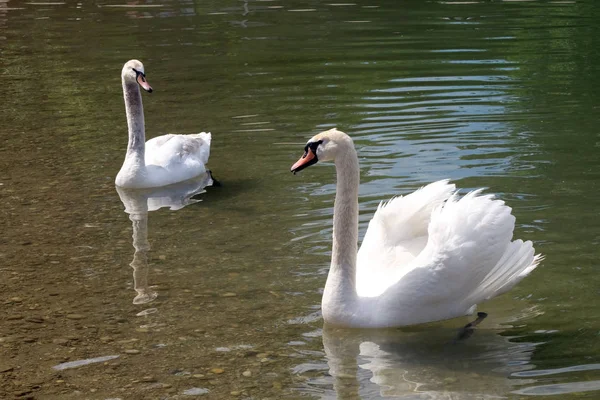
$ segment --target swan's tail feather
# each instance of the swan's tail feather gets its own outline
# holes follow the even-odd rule
[[[538,266],[543,259],[543,255],[536,254],[531,241],[515,240],[508,245],[504,254],[492,270],[487,275],[470,297],[470,301],[474,304],[487,300],[507,292]]]
[[[528,256],[521,259],[521,266],[525,265],[525,267],[515,274],[509,277],[505,283],[496,289],[495,293],[489,298],[497,296],[507,292],[511,289],[537,267],[544,257],[540,254],[538,254],[533,256],[533,260]],[[534,251],[533,246],[530,250]]]
[[[212,138],[212,136],[210,132],[202,132],[195,134],[191,134],[192,137],[201,139],[207,143],[210,146]]]
[[[210,148],[212,137],[210,132],[200,132],[200,133],[189,135],[196,139],[199,139],[204,142],[207,146],[199,145],[198,155],[203,164],[207,164],[210,154]]]
[[[519,277],[523,278],[527,276],[531,272],[543,261],[544,261],[545,257],[543,254],[536,254],[532,263],[519,274]]]
[[[431,218],[427,247],[423,251],[423,264],[435,270],[437,275],[436,284],[430,288],[434,293],[428,298],[449,299],[459,302],[466,310],[486,297],[487,290],[482,289],[483,285],[491,285],[502,273],[504,268],[510,268],[511,264],[501,263],[506,257],[512,238],[515,219],[510,208],[503,201],[495,199],[490,194],[482,195],[480,190],[475,190],[460,198],[455,194],[447,200],[445,204],[434,211]],[[459,292],[461,295],[460,299],[455,297]]]

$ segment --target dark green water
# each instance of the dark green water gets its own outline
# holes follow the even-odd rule
[[[593,1],[361,1],[350,3],[283,1],[232,1],[32,2],[0,0],[0,328],[0,398],[81,399],[177,399],[193,388],[209,389],[203,398],[226,399],[334,398],[469,399],[579,399],[600,397],[599,284],[598,276],[600,143],[598,138],[600,5]],[[318,311],[329,260],[334,175],[333,166],[319,166],[293,177],[288,171],[310,136],[334,125],[354,136],[361,162],[361,235],[379,201],[442,178],[450,178],[463,188],[485,187],[508,202],[517,217],[517,237],[531,239],[547,261],[509,294],[479,307],[491,315],[470,340],[456,345],[451,340],[467,319],[398,330],[363,332],[324,329]],[[147,214],[148,282],[159,296],[151,303],[134,305],[132,223],[112,183],[124,157],[127,137],[120,81],[121,66],[130,58],[142,59],[155,92],[144,97],[147,134],[213,132],[210,167],[224,186],[205,190],[199,201],[175,212],[164,208]],[[52,369],[57,363],[118,354],[120,358],[60,372]]]

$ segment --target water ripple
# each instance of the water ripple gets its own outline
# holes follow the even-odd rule
[[[600,364],[587,364],[585,365],[579,365],[567,367],[553,369],[537,370],[521,371],[513,373],[512,376],[519,377],[534,377],[551,375],[572,372],[583,371],[600,370]]]
[[[600,380],[596,380],[592,381],[574,382],[556,384],[533,386],[511,392],[515,394],[537,396],[561,395],[580,392],[595,391],[600,390]]]

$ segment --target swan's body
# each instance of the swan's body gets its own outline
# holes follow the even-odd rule
[[[515,219],[511,214],[511,208],[491,195],[480,195],[481,190],[472,192],[459,199],[452,184],[445,180],[432,183],[404,197],[398,197],[380,205],[369,225],[361,247],[357,253],[359,164],[352,139],[343,132],[333,129],[316,135],[307,143],[304,156],[291,168],[294,173],[319,160],[334,160],[337,173],[337,190],[335,199],[332,259],[322,301],[322,311],[325,322],[343,326],[371,328],[411,325],[462,316],[473,312],[477,304],[507,291],[533,270],[541,260],[540,255],[535,256],[531,241],[512,240]]]
[[[152,89],[145,80],[144,68],[141,62],[134,60],[129,60],[124,66],[122,72],[122,81],[128,126],[129,138],[126,156],[123,164],[115,180],[117,186],[127,188],[148,188],[164,186],[190,179],[205,173],[210,152],[211,134],[203,132],[198,134],[184,135],[169,134],[157,137],[145,142],[145,129],[143,108],[139,85],[151,93]]]

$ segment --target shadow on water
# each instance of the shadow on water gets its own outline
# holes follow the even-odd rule
[[[202,192],[192,195],[191,199],[198,199],[202,198],[203,203],[209,207],[213,205],[217,206],[225,200],[228,200],[242,196],[247,193],[257,189],[260,185],[260,180],[257,178],[250,178],[244,179],[234,178],[230,179],[226,177],[221,178],[219,175],[217,185],[212,184],[213,189],[210,197],[201,197]]]

